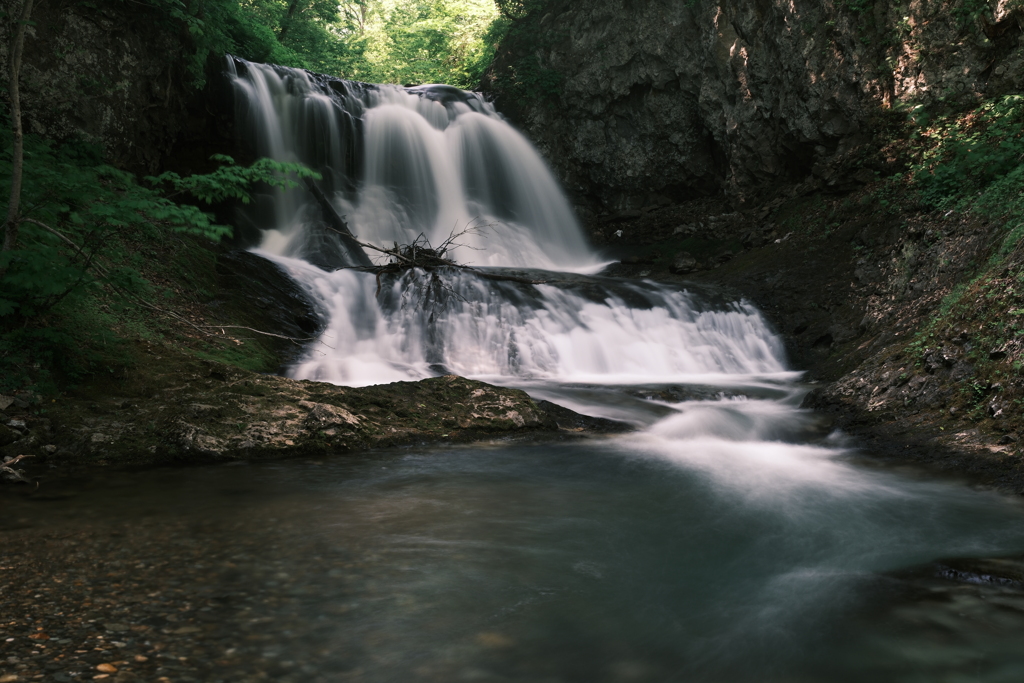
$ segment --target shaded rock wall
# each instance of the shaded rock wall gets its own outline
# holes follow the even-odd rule
[[[186,64],[193,48],[185,27],[144,4],[100,0],[93,3],[37,2],[27,34],[21,80],[25,130],[56,140],[80,138],[100,145],[111,163],[138,172],[153,172],[164,167],[183,137],[206,148],[205,139],[217,131],[200,100],[201,94],[189,85],[195,77],[187,73]],[[20,11],[20,0],[0,0],[0,9],[10,14]],[[9,38],[5,31],[0,42],[0,60],[7,65]]]
[[[542,149],[582,208],[623,210],[668,203],[723,190],[741,204],[760,201],[778,184],[803,181],[811,174],[831,183],[839,166],[858,156],[878,118],[896,106],[954,98],[975,98],[1024,88],[1024,51],[1019,43],[1024,6],[1019,0],[992,0],[987,11],[973,17],[969,11],[986,4],[978,0],[554,0],[524,19],[505,41],[485,84],[498,96],[498,102]],[[557,94],[532,96],[524,64],[530,60],[549,74],[556,71],[562,82]]]

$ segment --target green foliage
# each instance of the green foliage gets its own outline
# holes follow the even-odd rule
[[[512,101],[529,100],[554,102],[560,93],[564,79],[563,75],[547,63],[542,55],[568,36],[565,32],[546,27],[542,31],[540,24],[547,12],[542,11],[552,6],[551,0],[524,0],[512,3],[509,9],[503,9],[501,19],[493,24],[487,41],[500,46],[506,55],[516,55],[512,60],[500,60],[495,63],[492,72],[494,90]]]
[[[846,10],[855,14],[863,14],[871,10],[874,5],[874,0],[840,0],[839,6]]]
[[[352,64],[360,60],[365,46],[359,39],[357,25],[351,19],[366,9],[368,0],[349,0],[342,2],[327,0],[229,0],[243,23],[235,33],[254,37],[269,36],[270,41],[265,48],[262,42],[255,43],[268,54],[252,55],[236,49],[221,50],[253,60],[309,69],[324,73],[338,75],[350,69]]]
[[[185,177],[167,173],[148,179],[153,188],[141,184],[130,174],[103,164],[96,148],[74,141],[59,146],[33,135],[25,136],[25,162],[20,230],[16,249],[0,252],[0,372],[5,384],[26,384],[34,366],[47,368],[71,380],[101,363],[105,356],[89,350],[114,348],[107,329],[98,316],[83,319],[84,302],[100,291],[115,297],[149,296],[154,289],[133,263],[134,257],[123,248],[125,237],[156,241],[180,233],[215,242],[232,231],[195,205],[178,203],[174,197],[185,194],[209,204],[229,199],[248,200],[247,189],[257,183],[279,186],[294,186],[294,177],[319,177],[302,166],[262,160],[249,167],[238,167],[229,157],[219,157],[221,167],[209,175]],[[0,159],[0,189],[6,198],[12,177],[10,126],[3,126],[3,155]]]
[[[205,84],[205,69],[208,59],[230,53],[250,60],[318,70],[331,73],[333,67],[345,63],[352,49],[337,31],[340,14],[338,3],[330,0],[191,0],[187,3],[180,0],[143,0],[142,4],[130,0],[119,1],[147,5],[157,13],[158,19],[180,27],[190,43],[186,66],[193,87],[200,88]]]
[[[991,184],[979,198],[975,208],[980,214],[995,218],[1006,218],[1006,235],[997,253],[1001,257],[1010,254],[1024,239],[1024,163],[1004,177]]]
[[[934,208],[947,209],[978,201],[979,208],[993,210],[1020,196],[1024,159],[1024,96],[1011,95],[984,103],[964,116],[943,116],[930,123],[925,112],[918,110],[914,113],[915,122],[925,128],[918,138],[924,147],[920,161],[911,167],[911,177],[923,203]]]
[[[961,0],[951,8],[951,14],[957,21],[962,28],[986,14],[990,14],[992,10],[990,0]]]
[[[193,87],[202,88],[205,83],[205,66],[209,57],[232,53],[257,61],[288,61],[295,58],[280,43],[270,28],[245,11],[237,0],[192,0],[186,4],[180,0],[142,0],[155,11],[159,22],[169,21],[171,25],[179,26],[191,44],[187,56],[186,69]]]
[[[490,38],[492,25],[500,18],[492,0],[365,0],[359,24],[351,23],[345,34],[349,43],[359,46],[359,58],[352,60],[347,70],[331,71],[339,75],[365,81],[406,84],[443,83],[465,88],[477,87],[494,54],[494,43]]]
[[[493,0],[502,16],[511,19],[522,19],[530,13],[540,8],[545,4],[544,0]]]
[[[406,84],[445,83],[466,88],[476,87],[494,55],[494,44],[486,39],[490,25],[500,16],[493,0],[193,0],[185,5],[179,0],[144,0],[162,16],[183,27],[192,44],[187,70],[195,87],[204,85],[204,67],[211,55],[217,57],[230,53],[253,61],[274,63],[362,81]]]
[[[48,393],[53,392],[59,383],[75,383],[98,372],[116,375],[121,373],[127,362],[123,341],[111,331],[112,317],[98,308],[84,289],[72,292],[60,308],[39,319],[36,324],[7,329],[0,328],[0,391],[4,392],[31,389]]]
[[[919,130],[917,163],[911,166],[908,190],[916,193],[925,205],[935,209],[959,212],[1001,226],[1001,238],[973,275],[951,289],[935,313],[922,328],[912,348],[920,358],[936,339],[950,337],[956,330],[971,329],[975,350],[968,357],[983,376],[994,378],[999,363],[988,356],[989,349],[1002,347],[1011,339],[1024,336],[1024,320],[1020,316],[1024,277],[1020,264],[1020,247],[1024,238],[1024,96],[1013,95],[986,102],[965,114],[945,114],[933,116],[920,107],[911,114]],[[978,386],[964,389],[970,406],[976,403]]]
[[[158,176],[147,176],[145,180],[157,187],[169,187],[173,189],[172,197],[182,194],[188,194],[208,204],[212,204],[232,199],[248,204],[251,200],[249,190],[255,183],[263,183],[274,187],[291,188],[299,186],[292,176],[320,180],[321,175],[301,164],[280,162],[265,158],[259,160],[247,167],[238,166],[230,156],[217,154],[210,159],[223,163],[221,167],[209,174],[188,176],[184,178],[173,172],[166,172]],[[217,236],[196,233],[212,237]]]
[[[466,88],[476,88],[494,55],[494,45],[487,38],[491,26],[499,17],[492,0],[379,0],[360,36],[367,46],[363,53],[363,64],[356,67],[364,80],[405,84],[444,83]]]

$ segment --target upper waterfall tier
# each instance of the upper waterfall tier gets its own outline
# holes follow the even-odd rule
[[[234,86],[238,132],[262,156],[281,161],[302,162],[324,174],[323,189],[360,239],[373,244],[410,243],[422,233],[435,247],[453,234],[473,229],[457,238],[458,246],[451,254],[457,261],[471,265],[520,266],[585,272],[598,264],[571,209],[549,169],[530,143],[477,94],[442,85],[411,87],[366,84],[313,75],[306,71],[228,58],[228,77]],[[363,262],[363,255],[347,253],[343,244],[321,222],[319,209],[303,187],[258,200],[246,216],[262,233],[262,249],[275,254],[298,257],[329,268]]]

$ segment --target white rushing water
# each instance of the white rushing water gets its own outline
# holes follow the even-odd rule
[[[498,115],[491,104],[474,94],[446,86],[407,88],[332,80],[319,83],[306,71],[228,59],[229,77],[235,89],[238,127],[258,156],[305,164],[324,172],[324,190],[358,237],[376,245],[409,244],[421,234],[437,247],[450,235],[473,229],[456,240],[461,246],[449,252],[457,262],[474,265],[527,266],[567,271],[593,270],[600,264],[587,247],[576,219],[556,180],[527,140]],[[303,188],[280,192],[261,209],[260,226],[266,230],[262,247],[272,254],[306,256],[318,212]]]
[[[812,412],[799,407],[804,390],[787,369],[782,345],[755,307],[699,289],[582,274],[599,264],[550,173],[530,145],[478,96],[443,86],[400,88],[324,79],[297,70],[231,61],[240,131],[260,155],[309,164],[324,173],[323,190],[364,242],[410,242],[421,233],[435,245],[475,220],[489,228],[465,236],[455,258],[481,266],[476,272],[448,269],[381,275],[345,266],[366,263],[368,254],[352,254],[326,229],[304,189],[267,194],[247,217],[262,241],[255,248],[298,281],[324,313],[326,328],[289,375],[353,386],[423,378],[449,372],[518,387],[581,413],[630,422],[641,429],[605,439],[447,444],[312,462],[148,473],[168,501],[155,509],[173,510],[188,489],[188,512],[203,517],[187,533],[226,534],[206,545],[230,548],[247,524],[276,541],[245,544],[260,551],[249,582],[275,599],[248,601],[275,612],[222,631],[243,634],[254,623],[273,638],[239,650],[238,659],[283,673],[283,680],[456,681],[718,682],[1018,681],[1024,674],[1018,639],[1024,630],[1024,596],[995,580],[976,596],[905,581],[890,573],[943,558],[1001,556],[1024,550],[1021,502],[955,485],[852,464],[844,436],[827,431]],[[117,495],[138,497],[139,510],[155,508],[150,490],[119,484],[101,496],[121,524],[126,507]],[[195,507],[203,489],[243,524],[209,524],[211,508]],[[224,592],[238,594],[243,562]]]
[[[412,270],[377,293],[373,275],[350,270],[326,272],[300,260],[276,258],[330,313],[330,322],[320,341],[292,371],[292,376],[354,386],[427,377],[442,372],[489,379],[516,378],[606,384],[712,381],[748,376],[791,378],[782,361],[783,347],[752,305],[737,303],[703,310],[695,296],[651,283],[618,283],[600,286],[597,301],[572,288],[576,279],[560,286],[549,284],[494,283],[469,273],[448,273],[442,281]],[[582,284],[594,285],[588,277]]]
[[[627,283],[597,278],[568,278],[534,270],[524,275],[543,284],[488,280],[467,272],[426,273],[419,271],[380,279],[359,270],[325,269],[319,210],[303,189],[293,189],[265,200],[273,205],[254,220],[263,227],[260,253],[284,267],[325,311],[329,323],[320,340],[289,373],[296,378],[360,385],[417,379],[445,372],[500,381],[511,378],[613,384],[659,381],[724,381],[728,378],[785,375],[782,346],[756,310],[746,303],[708,303],[694,293],[651,283]],[[450,255],[460,263],[581,273],[599,267],[601,261],[590,248],[556,180],[531,145],[478,95],[445,86],[405,88],[316,79],[305,71],[229,60],[240,128],[261,156],[306,163],[324,172],[327,195],[361,240],[380,245],[411,242],[421,234],[436,247],[455,231],[476,228],[460,237]]]

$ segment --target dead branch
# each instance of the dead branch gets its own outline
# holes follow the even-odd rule
[[[299,345],[317,340],[315,337],[297,338],[263,331],[250,327],[230,325],[198,325],[175,313],[157,306],[135,294],[119,288],[115,285],[109,285],[119,292],[134,299],[138,304],[148,309],[177,321],[190,327],[207,337],[220,337],[208,330],[243,329],[257,334],[286,340],[294,344]]]
[[[304,178],[305,184],[320,206],[329,230],[337,233],[350,244],[376,252],[390,258],[390,262],[382,265],[363,267],[376,275],[376,296],[381,292],[381,275],[389,273],[397,273],[409,268],[421,268],[428,271],[441,267],[454,268],[469,271],[484,279],[530,285],[545,284],[548,280],[537,280],[516,276],[484,272],[473,267],[460,264],[446,257],[449,251],[459,247],[474,248],[456,241],[467,234],[478,234],[492,225],[472,222],[463,231],[458,231],[455,225],[447,238],[437,247],[433,247],[422,232],[410,245],[393,244],[391,248],[383,247],[361,241],[352,232],[347,224],[317,185],[310,178]]]
[[[477,217],[470,222],[464,230],[457,232],[457,223],[450,232],[449,236],[441,243],[437,249],[441,254],[445,254],[453,248],[467,248],[475,250],[482,250],[478,247],[474,247],[464,244],[455,242],[457,239],[467,234],[480,234],[487,229],[493,228],[495,224],[489,223],[479,223],[481,217]]]
[[[75,243],[62,233],[37,220],[23,216],[18,219],[19,222],[33,224],[54,235],[72,247],[76,249],[77,252],[76,257],[82,253],[83,248]],[[97,263],[97,268],[99,267]]]
[[[39,484],[25,477],[20,471],[13,469],[13,466],[23,459],[36,456],[27,454],[23,454],[6,460],[2,463],[0,463],[0,471],[7,474],[14,479],[28,483],[35,483],[38,488]]]
[[[419,268],[430,271],[436,268],[453,268],[468,271],[484,279],[532,285],[545,284],[549,280],[539,280],[504,274],[486,272],[470,266],[460,264],[447,258],[447,251],[459,247],[476,248],[455,241],[466,234],[478,234],[491,225],[476,224],[458,232],[453,229],[449,236],[436,248],[432,247],[422,232],[411,244],[405,245],[394,244],[392,248],[385,248],[356,240],[356,244],[393,258],[390,263],[374,267],[370,271],[376,274],[377,289],[375,294],[379,295],[381,286],[380,275],[388,273],[397,273],[410,268]]]
[[[221,329],[219,330],[232,329],[237,329],[246,330],[260,335],[283,339],[297,344],[301,342],[304,343],[318,339],[314,337],[304,338],[298,338],[267,332],[250,327],[234,325],[202,325],[198,328]]]
[[[465,269],[471,269],[448,258],[447,254],[451,249],[461,247],[474,248],[455,241],[466,234],[478,234],[490,225],[472,224],[463,230],[456,233],[457,226],[452,229],[448,237],[437,247],[433,247],[422,231],[410,244],[404,245],[394,243],[392,248],[379,247],[368,243],[357,241],[360,246],[376,251],[392,258],[392,262],[378,267],[391,270],[414,267],[429,269],[436,267],[451,267]]]
[[[329,229],[341,236],[343,240],[351,247],[365,246],[357,240],[344,219],[337,211],[316,183],[311,178],[303,177],[304,183],[319,205]],[[365,256],[365,252],[353,247],[353,254]],[[369,263],[368,257],[365,262]]]

